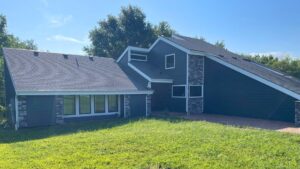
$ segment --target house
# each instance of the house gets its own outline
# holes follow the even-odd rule
[[[252,61],[222,48],[210,44],[202,40],[174,34],[172,37],[159,37],[148,49],[128,46],[116,61],[110,58],[96,57],[91,56],[87,57],[27,50],[4,48],[6,89],[6,101],[11,110],[11,119],[16,128],[56,124],[66,121],[79,120],[89,118],[120,117],[147,116],[153,111],[171,111],[191,114],[206,113],[232,115],[294,122],[299,125],[300,119],[300,81],[283,73]]]

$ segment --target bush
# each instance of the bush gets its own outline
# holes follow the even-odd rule
[[[0,124],[2,124],[2,123],[6,118],[6,108],[4,106],[0,105]]]

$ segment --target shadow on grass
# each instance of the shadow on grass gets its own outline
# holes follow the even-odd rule
[[[11,128],[6,129],[0,128],[0,143],[12,143],[40,139],[57,136],[76,133],[79,132],[86,132],[99,130],[112,128],[139,121],[149,119],[161,120],[166,121],[173,123],[177,123],[185,120],[179,118],[173,117],[151,117],[149,118],[131,118],[127,119],[121,118],[106,119],[98,120],[91,120],[76,122],[68,122],[64,124],[60,125],[41,127],[27,128],[23,128],[16,131]]]

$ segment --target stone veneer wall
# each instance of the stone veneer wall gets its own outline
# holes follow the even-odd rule
[[[146,95],[146,103],[147,109],[146,116],[149,116],[151,113],[151,95]]]
[[[19,127],[27,127],[28,125],[27,109],[27,105],[26,96],[18,96],[18,112],[19,118],[18,116],[19,122]]]
[[[124,116],[125,118],[130,116],[130,95],[124,95]]]
[[[27,104],[27,97],[25,96],[18,96],[18,103],[19,121],[19,127],[28,127],[28,121]],[[56,115],[56,124],[61,124],[64,122],[63,117],[63,96],[55,96],[54,98],[55,110],[54,108]]]
[[[55,105],[56,120],[56,124],[61,124],[65,121],[63,119],[64,103],[64,97],[62,96],[55,96],[55,101],[54,99]]]
[[[300,101],[296,101],[295,104],[295,124],[296,126],[300,126]]]
[[[189,82],[189,85],[203,85],[204,83],[204,57],[202,56],[189,55],[189,66],[188,70],[189,74],[188,78]],[[203,111],[203,102],[204,97],[200,98],[189,98],[188,103],[188,113],[202,113]],[[203,96],[203,93],[202,94]]]

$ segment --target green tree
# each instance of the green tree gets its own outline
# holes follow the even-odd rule
[[[167,22],[161,22],[156,26],[146,21],[146,16],[140,8],[133,6],[126,7],[122,7],[119,16],[113,16],[109,15],[106,19],[99,22],[97,27],[90,32],[89,37],[92,43],[90,46],[84,47],[84,50],[90,55],[94,55],[98,56],[107,57],[117,58],[127,46],[148,47],[155,41],[158,36],[165,36],[170,37],[174,31],[173,31],[170,26]]]
[[[221,48],[225,49],[225,44],[223,40],[221,41],[217,41],[215,44],[215,46],[221,47]]]
[[[4,105],[4,97],[5,93],[4,86],[4,81],[3,74],[4,70],[3,62],[4,64],[3,57],[3,53],[2,48],[5,47],[16,48],[33,49],[37,49],[37,46],[35,45],[33,40],[29,40],[23,41],[21,40],[17,37],[7,32],[7,21],[5,16],[0,14],[0,105]]]

